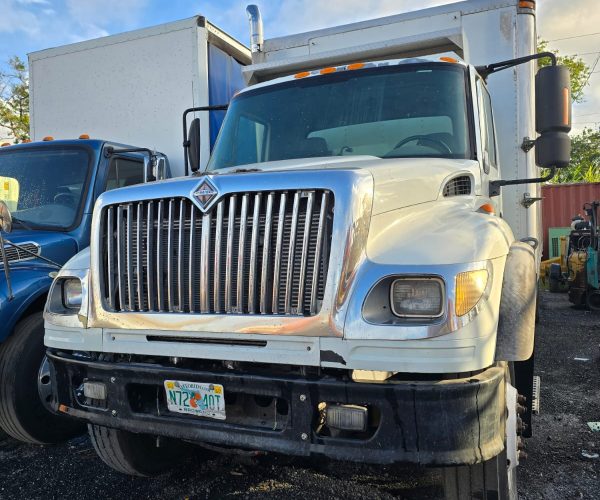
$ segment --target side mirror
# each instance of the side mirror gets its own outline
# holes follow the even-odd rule
[[[566,66],[555,65],[543,67],[539,70],[535,78],[536,130],[540,135],[536,140],[535,150],[536,164],[541,167],[548,168],[554,167],[559,168],[567,167],[570,161],[571,141],[568,134],[571,129],[571,91],[569,70]]]
[[[194,118],[190,124],[188,136],[189,146],[187,150],[188,157],[191,171],[194,172],[198,171],[200,166],[200,118]]]

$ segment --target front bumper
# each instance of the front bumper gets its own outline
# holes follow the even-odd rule
[[[503,367],[493,367],[467,378],[419,381],[394,380],[381,383],[358,383],[333,375],[306,377],[295,375],[270,375],[222,370],[194,370],[151,363],[136,363],[93,361],[49,349],[48,354],[54,379],[56,409],[95,424],[136,432],[241,448],[276,452],[300,456],[321,455],[336,459],[373,463],[401,462],[426,465],[474,464],[494,457],[503,449],[505,412],[504,371]],[[226,397],[234,398],[233,405],[226,399],[227,420],[222,421],[171,413],[167,409],[163,385],[165,379],[223,384]],[[362,405],[370,408],[370,431],[359,435],[327,436],[319,432],[319,402]],[[85,380],[103,382],[107,388],[107,399],[100,404],[85,399],[78,390]]]

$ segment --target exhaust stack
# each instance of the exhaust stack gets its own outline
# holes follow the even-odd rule
[[[252,53],[257,53],[262,51],[264,41],[263,32],[263,27],[261,15],[257,5],[252,4],[247,6],[246,10],[250,24],[251,41],[250,45]]]

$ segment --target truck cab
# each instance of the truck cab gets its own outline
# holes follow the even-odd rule
[[[3,203],[2,221],[12,221],[12,231],[2,233],[3,249],[0,283],[0,321],[3,326],[0,332],[0,427],[13,437],[27,442],[42,443],[56,442],[81,430],[81,426],[68,419],[59,419],[50,413],[48,405],[51,393],[49,367],[44,354],[42,313],[53,278],[65,262],[89,245],[93,205],[102,192],[169,176],[167,157],[156,155],[154,164],[143,150],[84,136],[74,140],[53,140],[49,137],[42,141],[7,146],[0,149],[0,199]]]
[[[526,435],[525,408],[532,405],[532,363],[538,253],[538,206],[522,204],[517,189],[533,191],[540,180],[536,164],[553,170],[568,163],[569,85],[564,68],[554,65],[535,74],[534,60],[553,55],[535,53],[535,3],[477,0],[265,41],[256,7],[251,7],[253,64],[244,69],[249,85],[232,99],[206,169],[199,170],[197,129],[190,127],[192,177],[103,194],[94,211],[91,250],[68,263],[55,281],[46,310],[46,344],[55,379],[54,409],[90,423],[90,435],[102,460],[119,472],[142,475],[160,471],[174,456],[166,453],[176,439],[220,446],[384,464],[399,462],[445,467],[447,498],[516,498],[516,472],[522,440]],[[52,302],[68,291],[74,279],[86,292],[80,309],[67,314]],[[133,445],[147,450],[146,461],[129,451]],[[534,152],[522,144],[539,134]],[[158,435],[166,448],[153,447]]]

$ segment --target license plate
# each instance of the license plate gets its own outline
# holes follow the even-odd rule
[[[169,411],[222,420],[226,419],[224,393],[223,386],[219,384],[215,384],[170,380],[164,380],[164,386],[166,393],[167,403]]]

